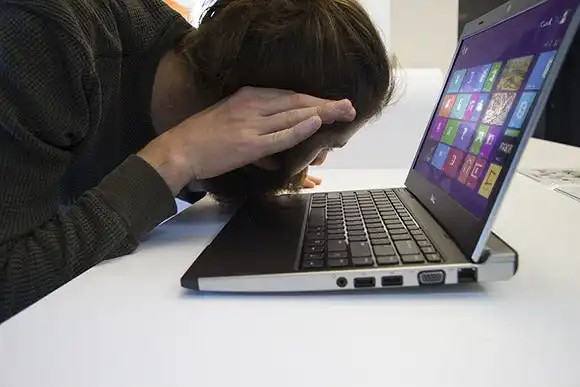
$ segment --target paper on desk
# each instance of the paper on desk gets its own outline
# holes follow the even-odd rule
[[[519,173],[524,175],[534,180],[535,180],[551,189],[570,197],[576,200],[580,201],[580,169],[558,169],[548,168],[546,169],[528,169],[520,170]]]

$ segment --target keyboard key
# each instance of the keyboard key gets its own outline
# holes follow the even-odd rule
[[[397,215],[382,215],[382,219],[385,220],[399,220]]]
[[[392,235],[391,238],[394,241],[401,241],[410,240],[411,238],[409,234],[402,234],[398,235]]]
[[[366,235],[353,235],[352,237],[350,236],[348,237],[348,241],[351,242],[360,242],[367,241],[367,239]]]
[[[353,265],[358,267],[365,266],[373,266],[374,264],[374,262],[372,258],[370,257],[361,257],[357,258],[352,258]]]
[[[342,234],[340,235],[344,234],[344,229],[342,228],[340,229],[332,229],[328,231],[328,233],[329,235],[334,234]]]
[[[317,232],[313,233],[308,233],[307,236],[308,239],[324,239],[325,237],[325,233],[323,232]]]
[[[376,216],[368,217],[369,216],[365,217],[364,218],[365,223],[369,224],[373,223],[382,224],[380,217]]]
[[[410,233],[414,235],[422,235],[423,233],[423,231],[421,230],[410,230]]]
[[[350,243],[350,251],[352,258],[366,257],[370,257],[371,255],[370,247],[368,243],[366,242],[353,242],[355,243]]]
[[[304,254],[303,257],[304,260],[320,260],[324,258],[324,254],[322,253],[307,253],[309,254]]]
[[[345,227],[341,224],[329,224],[327,228],[328,228],[329,232],[331,230],[343,230],[344,228]]]
[[[407,216],[403,216],[402,219],[403,221],[408,222],[413,222],[413,219],[412,218]]]
[[[328,246],[328,252],[345,251],[346,251],[347,245],[345,240],[329,240],[328,243],[327,248]]]
[[[406,234],[407,232],[404,228],[401,228],[397,229],[389,230],[389,233],[392,235],[399,235]]]
[[[417,242],[418,246],[423,247],[431,247],[431,243],[428,241],[419,241]]]
[[[391,243],[391,241],[390,240],[386,238],[382,238],[374,239],[371,238],[371,245],[375,246],[380,245],[390,245]]]
[[[373,227],[371,228],[367,228],[367,230],[369,234],[376,233],[384,233],[385,231],[386,230],[382,227]]]
[[[386,226],[388,230],[403,229],[405,228],[403,224],[397,223],[399,224],[387,224]]]
[[[308,221],[310,226],[320,226],[324,225],[325,221],[325,210],[321,208],[312,208],[310,212]]]
[[[329,220],[343,221],[344,219],[342,215],[330,215],[326,218]]]
[[[396,219],[391,219],[393,220],[385,220],[385,224],[389,225],[390,224],[401,224],[402,226],[402,222],[400,220]]]
[[[432,254],[436,252],[436,250],[432,247],[421,247],[421,251],[426,254]]]
[[[407,241],[395,241],[394,243],[396,248],[400,255],[410,255],[419,254],[420,252],[418,247],[414,242],[410,240],[405,240]]]
[[[338,251],[334,252],[329,252],[327,256],[328,259],[337,259],[348,258],[348,255],[346,251]]]
[[[441,257],[437,254],[426,254],[425,257],[428,262],[435,263],[442,262],[442,261]]]
[[[417,241],[422,241],[427,240],[426,236],[423,234],[419,234],[421,235],[414,235],[414,239]]]
[[[324,252],[324,246],[305,246],[304,251],[304,253],[312,254],[313,253],[320,253]]]
[[[327,237],[328,240],[344,240],[345,238],[344,234],[329,234]]]
[[[379,246],[374,246],[373,249],[375,256],[385,256],[396,255],[396,253],[394,247],[390,245],[377,245]]]
[[[319,269],[323,267],[323,260],[304,260],[302,264],[302,268],[307,270],[310,269]]]
[[[340,193],[338,192],[333,192],[331,193],[327,193],[327,198],[330,199],[340,199]]]
[[[348,259],[344,258],[340,259],[332,259],[327,261],[327,264],[329,268],[332,268],[345,267],[349,266],[349,262]]]
[[[383,231],[384,232],[376,233],[370,233],[369,236],[372,239],[370,240],[379,239],[383,239],[388,238],[388,234]]]
[[[325,240],[319,239],[316,239],[312,240],[307,240],[307,245],[310,246],[324,246],[325,242]]]
[[[420,228],[417,225],[413,224],[414,225],[409,225],[406,227],[410,230],[417,230]]]
[[[359,216],[348,216],[344,218],[347,224],[354,222],[361,222],[362,220],[363,219]]]
[[[365,223],[368,229],[369,228],[379,228],[383,229],[383,224],[380,222],[367,222]]]
[[[365,231],[362,229],[357,230],[353,230],[349,229],[348,232],[348,236],[361,235],[366,235]]]
[[[395,265],[399,264],[399,260],[397,256],[396,255],[393,255],[389,256],[381,256],[377,257],[377,263],[380,265]]]
[[[362,230],[364,230],[364,226],[362,224],[358,225],[350,225],[350,223],[347,227],[348,232]]]
[[[408,264],[418,263],[422,263],[425,261],[424,260],[423,256],[419,254],[414,254],[416,255],[407,255],[401,256],[401,259],[403,263]]]

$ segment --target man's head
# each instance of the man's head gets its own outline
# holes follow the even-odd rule
[[[358,114],[354,122],[326,125],[308,140],[289,150],[218,177],[201,181],[202,185],[219,199],[234,200],[299,188],[305,169],[314,161],[323,157],[328,150],[343,146],[361,125],[382,111],[391,99],[395,84],[392,64],[379,34],[366,12],[357,0],[217,0],[207,10],[197,30],[188,35],[182,43],[182,51],[188,61],[197,95],[207,107],[231,95],[244,86],[285,89],[327,99],[350,99]]]

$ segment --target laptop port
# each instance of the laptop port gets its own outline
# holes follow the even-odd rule
[[[336,281],[337,286],[341,288],[344,288],[347,284],[348,282],[346,278],[344,277],[339,277]]]
[[[477,269],[475,268],[462,268],[458,270],[458,282],[461,283],[466,283],[477,282]]]
[[[375,278],[373,277],[363,277],[359,278],[355,278],[354,281],[354,287],[357,288],[370,288],[375,287],[376,283]]]
[[[420,285],[439,285],[444,283],[445,279],[445,272],[441,270],[431,270],[427,271],[421,271],[418,275],[418,280]]]
[[[403,284],[403,276],[399,275],[394,275],[390,276],[385,276],[381,278],[381,285],[384,287],[398,286],[402,286]]]

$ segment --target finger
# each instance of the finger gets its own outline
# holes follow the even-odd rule
[[[305,108],[291,110],[283,112],[264,118],[264,124],[260,129],[260,134],[270,133],[281,130],[290,128],[312,117],[317,116],[321,119],[323,124],[330,124],[337,121],[348,122],[354,120],[356,113],[350,102],[342,103],[330,103],[320,106]]]
[[[343,103],[347,103],[352,106],[352,104],[347,100],[333,101],[335,100],[324,99],[305,94],[295,93],[289,93],[270,98],[263,103],[259,111],[264,115],[267,116],[290,110],[314,107],[325,105],[325,104],[334,102]]]
[[[316,186],[316,185],[313,181],[308,178],[305,178],[302,185],[304,186],[302,187],[308,189],[315,188]]]
[[[307,176],[307,180],[308,180],[316,185],[320,185],[322,183],[322,179],[318,177],[312,176]]]
[[[257,159],[264,157],[287,150],[299,144],[311,136],[319,130],[322,124],[320,117],[314,116],[288,129],[278,131],[264,135],[259,137],[260,143],[256,157]]]

